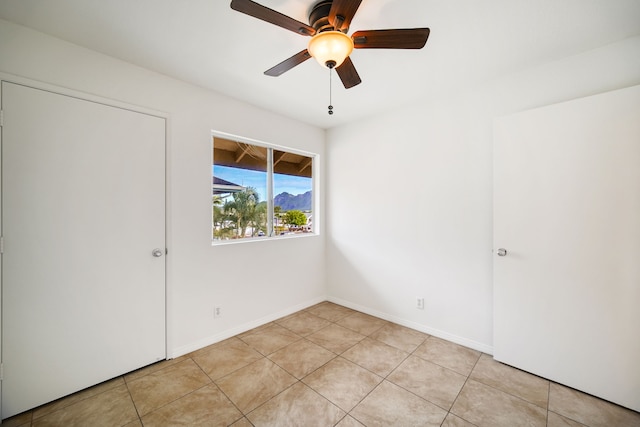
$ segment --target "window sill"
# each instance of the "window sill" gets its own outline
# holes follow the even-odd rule
[[[219,246],[239,244],[243,244],[256,242],[275,241],[305,238],[316,237],[320,235],[316,233],[310,232],[308,233],[294,233],[270,237],[265,236],[263,237],[257,237],[240,239],[218,240],[212,240],[211,245],[215,247],[215,246]]]

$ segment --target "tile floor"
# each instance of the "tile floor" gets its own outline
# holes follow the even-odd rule
[[[453,427],[482,426],[574,426],[609,427],[640,426],[640,414],[496,362],[488,355],[328,302],[324,302],[240,335],[181,357],[155,364],[3,421],[3,426],[226,426],[440,426]]]

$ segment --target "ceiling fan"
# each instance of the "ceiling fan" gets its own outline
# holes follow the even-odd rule
[[[303,36],[312,37],[307,48],[267,70],[263,74],[276,77],[313,57],[323,66],[335,69],[345,88],[350,88],[360,84],[361,80],[349,56],[353,49],[421,49],[426,43],[430,32],[429,28],[393,29],[358,31],[349,36],[347,34],[352,20],[359,7],[362,0],[321,0],[312,7],[309,17],[309,25],[250,0],[231,0],[232,9],[294,32]]]

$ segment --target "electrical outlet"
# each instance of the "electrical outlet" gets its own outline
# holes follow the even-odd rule
[[[221,312],[221,307],[214,307],[214,318],[216,318],[220,317],[222,313]]]
[[[417,298],[416,299],[416,308],[419,309],[423,310],[424,308],[424,298],[419,297]]]

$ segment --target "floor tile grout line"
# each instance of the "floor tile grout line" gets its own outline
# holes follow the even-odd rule
[[[387,379],[383,380],[386,381],[419,398],[447,412],[447,415],[450,411],[450,409],[447,409],[443,407],[439,404],[430,400],[429,399],[419,395],[403,386],[392,381]],[[453,403],[452,402],[451,407],[453,407]]]
[[[519,396],[511,392],[503,390],[490,384],[483,382],[482,379],[476,378],[471,378],[471,373],[468,379],[474,381],[492,389],[518,399],[522,401],[532,405],[538,408],[548,411],[548,408],[543,407],[536,404],[536,403],[532,402],[521,396]],[[550,383],[552,381],[546,380]],[[547,405],[548,407],[548,402]]]
[[[246,345],[250,347],[262,357],[219,378],[220,379],[224,378],[239,370],[244,368],[252,363],[256,363],[263,359],[267,360],[285,372],[296,380],[294,383],[277,393],[258,406],[245,413],[223,392],[215,381],[212,380],[215,384],[243,415],[249,421],[248,415],[286,391],[298,383],[302,383],[302,384],[321,396],[336,407],[336,405],[324,396],[320,395],[316,390],[312,388],[302,381],[302,378],[298,378],[293,374],[273,360],[269,356],[287,347],[288,346],[304,340],[313,344],[318,345],[302,336],[292,331],[291,332],[297,335],[298,339],[273,351],[266,355],[250,345],[250,344],[243,341]],[[320,346],[321,347],[335,355],[328,361],[303,377],[304,378],[324,366],[332,360],[339,356],[332,351]],[[278,325],[286,329],[286,327]]]
[[[297,377],[295,382],[281,391],[277,393],[255,408],[246,413],[242,412],[244,417],[251,422],[248,416],[279,396],[296,385],[301,384],[306,387],[319,396],[324,399],[332,405],[344,412],[345,412],[345,416],[348,415],[348,412],[339,407],[336,403],[332,402],[330,399],[323,395],[321,393],[302,381],[302,379],[297,379]]]
[[[306,311],[315,316],[319,317],[332,323],[334,323],[342,319],[358,312],[358,311],[337,305],[328,301],[324,301],[320,303],[302,310],[299,312]],[[316,307],[319,305],[332,305],[340,308],[333,311],[343,311],[344,315],[337,318],[333,321],[320,317],[309,311],[312,307]],[[118,386],[114,384],[114,387],[104,390],[94,395],[88,396],[76,402],[67,405],[61,408],[36,418],[34,418],[35,412],[39,407],[28,410],[30,419],[29,423],[33,423],[34,420],[38,419],[61,410],[67,409],[71,406],[88,399],[93,398]],[[129,386],[129,380],[126,379],[126,376],[138,370],[134,370],[134,371],[121,375],[105,381],[102,383],[114,380],[117,378],[122,378],[123,382],[126,386],[128,392],[133,400]],[[252,329],[254,332],[258,332],[263,329],[265,329],[276,324],[275,321],[273,321]],[[173,366],[174,364],[170,365],[145,374],[131,381],[135,381],[142,378]],[[180,363],[190,358],[202,371],[202,369],[195,361],[191,355],[183,360],[175,363]],[[65,399],[72,395],[84,391],[82,390],[55,400],[60,400]],[[243,342],[240,336],[246,334],[248,331],[243,334],[240,334],[233,336]],[[56,401],[52,401],[40,406],[48,405]],[[256,352],[263,357],[266,356],[258,351]],[[98,385],[97,383],[95,386],[87,387],[89,389]],[[144,369],[147,367],[143,367],[139,369]],[[173,359],[165,359],[169,361]],[[137,406],[135,411],[138,411]],[[296,313],[292,313],[294,316]],[[216,345],[217,343],[212,344]]]
[[[469,421],[456,414],[451,412],[465,387],[470,379],[473,372],[479,361],[482,356],[481,352],[476,360],[473,367],[469,370],[469,372],[466,376],[465,382],[464,382],[455,398],[452,403],[448,411],[447,416],[451,414],[462,419],[467,422],[474,424]]]
[[[236,404],[224,391],[216,382],[212,380],[212,383],[220,392],[238,411],[241,415],[241,417],[233,422],[234,423],[238,422],[240,420],[244,417],[247,417],[244,413]]]
[[[474,381],[484,386],[492,389],[498,392],[519,400],[535,407],[546,411],[548,416],[549,410],[530,401],[520,396],[516,395],[512,393],[498,388],[489,384],[484,383],[480,379],[476,378],[472,378],[469,376],[468,380]],[[465,382],[465,386],[466,384],[468,382]],[[571,420],[574,421],[576,420]]]
[[[355,409],[370,395],[384,383],[385,379],[383,378],[376,386],[372,388],[372,390],[368,392],[365,396],[352,407],[350,411],[347,411],[347,415],[350,416],[355,419],[362,424],[365,424],[358,419],[358,418],[351,414],[351,412]]]
[[[136,405],[130,390],[128,382],[124,379],[124,375],[123,377],[123,381],[127,390],[128,393],[131,400],[132,405],[133,405],[139,420],[142,425],[143,425],[142,418],[138,409],[137,405]]]
[[[327,319],[323,319],[329,322],[329,324],[306,336],[301,336],[293,331],[291,331],[301,338],[272,352],[267,355],[262,354],[256,349],[246,342],[240,338],[243,342],[261,355],[262,357],[267,359],[286,372],[290,375],[294,377],[297,381],[302,383],[306,386],[311,388],[314,392],[319,393],[317,391],[306,384],[302,380],[323,367],[338,357],[343,353],[349,349],[347,349],[340,353],[336,353],[333,351],[325,347],[320,344],[314,342],[307,338],[308,336],[312,335],[317,332],[328,327],[332,324],[336,324],[336,321],[332,321]],[[328,351],[334,355],[331,359],[307,374],[303,377],[299,379],[294,375],[278,364],[269,357],[271,355],[280,350],[287,347],[287,346],[295,343],[300,341],[304,340],[320,347]],[[326,396],[321,396],[326,399],[334,405],[336,404],[330,401]],[[309,313],[315,316],[321,318],[321,317],[311,313]],[[342,318],[346,317],[351,314],[348,314]],[[258,333],[261,331],[257,331],[254,333]],[[286,329],[286,327],[279,325]],[[255,363],[255,361],[250,363]],[[274,323],[278,321],[276,320]],[[224,376],[231,375],[230,374]],[[336,325],[339,326],[341,325]],[[349,328],[344,328],[347,329]],[[238,368],[241,369],[243,368]]]
[[[28,410],[31,414],[30,425],[37,420],[50,415],[69,408],[69,407],[92,398],[99,396],[118,387],[120,385],[114,385],[113,387],[107,388],[97,393],[82,398],[75,402],[68,404],[38,417],[34,416],[37,410],[53,404],[58,401],[62,401],[71,397],[87,391],[91,389],[115,380],[122,378],[124,383],[127,384],[124,380],[124,375],[120,375],[115,377],[94,385],[54,400],[52,401]]]
[[[127,383],[131,383],[153,374],[181,363],[192,357],[189,356],[184,355],[179,357],[170,359],[166,359],[158,361],[135,370],[131,371],[120,376]],[[136,372],[150,369],[150,368],[155,366],[166,365],[150,371],[132,379],[127,379],[127,377],[133,376]]]
[[[555,411],[549,410],[548,413],[552,413],[563,418],[565,418],[578,424],[581,426],[588,427],[595,427],[593,426],[574,419],[569,416],[561,414]]]
[[[377,329],[366,335],[358,331],[342,325],[339,325],[337,322],[345,318],[358,312],[348,314],[341,318],[335,321],[331,321],[327,319],[330,323],[316,332],[330,326],[332,324],[339,326],[364,336],[359,340],[351,346],[339,353],[336,353],[329,349],[310,340],[305,337],[302,338],[329,351],[335,355],[331,359],[307,374],[302,378],[298,379],[298,381],[308,387],[314,392],[338,408],[344,411],[345,415],[338,423],[347,416],[351,416],[350,412],[356,407],[372,392],[381,384],[384,382],[385,378],[376,373],[371,371],[364,367],[346,358],[342,355],[359,344],[363,341],[368,338],[375,340],[374,338],[370,338],[370,336],[385,326],[386,322]],[[320,392],[304,382],[303,379],[311,375],[332,361],[336,360],[337,358],[341,358],[348,362],[352,363],[357,366],[368,371],[382,379],[376,386],[359,401],[356,403],[350,411],[346,411],[339,406],[321,393]],[[277,364],[276,365],[283,369],[290,374],[287,370]],[[312,335],[314,332],[308,335]],[[386,345],[386,343],[382,343]],[[272,399],[276,397],[274,396]]]
[[[329,402],[341,410],[347,414],[345,415],[350,415],[350,412],[363,401],[366,396],[361,400],[356,403],[351,410],[346,410],[341,407],[335,402],[332,401],[329,397],[324,395],[321,391],[317,390],[310,385],[301,380],[299,381]],[[379,386],[379,382],[372,390],[372,391]],[[368,395],[372,392],[370,392],[366,394]]]
[[[613,402],[605,400],[587,392],[579,390],[567,385],[562,384],[552,380],[547,380],[550,382],[550,386],[555,385],[559,387],[566,388],[573,391],[581,394],[588,397],[612,406],[613,407],[623,410],[623,411],[632,413],[640,416],[640,411],[636,411]],[[565,415],[556,411],[550,411],[565,418],[569,419],[587,427],[595,427],[576,420],[569,415]]]
[[[330,402],[335,405],[330,399],[323,395],[318,391],[314,389],[302,381],[305,378],[332,361],[339,357],[367,371],[383,379],[357,403],[354,406],[351,410],[355,409],[359,404],[363,401],[377,388],[386,380],[390,383],[395,385],[412,394],[417,397],[434,405],[446,411],[446,409],[429,400],[417,395],[411,391],[410,391],[388,379],[389,376],[417,350],[417,348],[425,342],[429,336],[427,335],[424,340],[416,346],[416,348],[411,352],[407,352],[403,350],[371,337],[374,334],[392,322],[385,321],[380,327],[374,330],[367,335],[363,334],[357,330],[351,329],[345,326],[339,325],[337,321],[332,323],[362,335],[364,337],[340,353],[336,354],[332,359],[321,366],[317,368],[313,371],[309,373],[299,380],[301,382],[309,387],[314,391],[319,394]],[[399,364],[390,372],[385,376],[380,375],[357,363],[343,356],[347,352],[351,349],[362,343],[367,338],[382,344],[398,350],[407,353],[407,354]],[[350,411],[346,414],[351,416]],[[347,317],[346,315],[343,319]],[[309,341],[313,343],[312,341],[308,340]],[[324,347],[326,350],[329,350]]]
[[[547,410],[547,418],[549,415],[549,413],[554,413],[554,414],[570,420],[577,423],[582,426],[589,427],[593,426],[589,425],[575,419],[568,415],[563,414],[556,411],[552,411],[550,408],[551,400],[551,387],[553,384],[569,388],[575,390],[570,387],[563,385],[551,380],[548,380],[549,384],[549,390]],[[619,406],[612,402],[606,402],[614,405]],[[621,407],[621,408],[629,410],[628,408]],[[588,396],[595,397],[591,395],[587,394]],[[601,400],[601,399],[596,397],[596,398]],[[585,392],[580,392],[583,393]]]
[[[261,357],[257,359],[239,367],[227,373],[218,378],[214,379],[208,374],[204,370],[197,362],[198,361],[193,360],[196,365],[210,378],[213,383],[230,375],[238,371],[239,370],[244,368],[260,360],[260,358],[266,357],[254,349],[250,348],[254,351]]]
[[[231,398],[231,397],[227,395],[221,387],[205,372],[206,375],[211,379],[213,384],[228,400],[240,413],[242,416],[238,420],[234,420],[232,424],[237,422],[246,417],[248,421],[253,425],[249,420],[247,416],[248,414],[243,411]],[[261,354],[262,357],[242,367],[235,370],[234,371],[217,379],[219,380],[228,376],[237,371],[254,363],[258,362],[263,359],[267,359],[267,357]]]
[[[426,360],[428,362],[433,363],[436,365],[453,372],[459,374],[461,373],[459,372],[451,369],[445,366],[443,366],[433,361],[428,360],[421,357],[415,354],[414,354],[418,347],[424,343],[431,336],[427,336],[419,345],[410,352],[408,356],[404,358],[402,362],[394,368],[395,369],[386,376],[382,378],[384,378],[384,379],[389,381],[394,384],[396,384],[391,381],[387,378],[411,355],[418,357],[422,360]],[[356,343],[352,345],[352,346],[337,354],[330,350],[330,351],[336,355],[332,360],[334,360],[336,356],[337,357],[342,357],[344,358],[343,354],[350,350],[352,348],[364,341],[367,338],[369,338],[376,341],[386,345],[390,345],[381,341],[375,339],[377,338],[374,338],[370,337],[385,326],[383,324],[382,326],[369,334],[365,335],[363,333],[364,337]],[[350,328],[339,324],[338,323],[340,320],[345,318],[349,316],[349,314],[337,319],[332,321],[328,319],[323,318],[323,319],[328,321],[331,323],[305,336],[301,337],[314,344],[318,345],[318,344],[306,338],[316,332],[329,326],[332,324],[345,328],[357,333],[362,333]],[[531,402],[524,398],[497,388],[493,387],[490,385],[485,383],[478,379],[474,379],[475,382],[476,381],[484,385],[492,388],[498,391],[506,394],[516,398],[520,400],[534,405],[535,406],[539,406],[532,402]],[[461,389],[467,384],[468,380],[474,378],[471,378],[471,373],[475,368],[483,353],[481,351],[480,354],[476,360],[473,367],[472,368],[468,374],[463,374],[466,378],[462,388]],[[379,374],[369,370],[365,367],[360,365],[356,362],[350,361],[352,360],[346,359],[353,363],[362,368],[377,375]],[[318,316],[313,313],[309,312],[309,314],[311,314],[317,317],[321,317],[319,316]],[[548,398],[547,406],[548,408],[549,403],[549,399]],[[304,377],[300,379],[298,380],[301,381],[305,378]],[[417,396],[424,400],[425,400],[429,401],[419,396]],[[326,348],[321,345],[319,345],[323,348],[327,350]],[[458,397],[460,393],[459,392],[457,397],[456,395],[456,401]],[[309,375],[315,371],[315,370],[310,373],[306,375]],[[296,332],[294,331],[290,331],[294,333]],[[321,368],[320,367],[316,369],[316,370]],[[545,408],[540,407],[544,410]],[[454,399],[454,403],[455,405],[455,401]],[[450,413],[449,410],[448,413]],[[391,322],[386,322],[389,323]],[[429,402],[432,403],[434,402]],[[453,403],[452,406],[453,408]]]
[[[486,353],[484,353],[456,343],[448,342],[454,345],[475,351],[479,353],[478,359],[474,362],[474,366],[470,369],[468,374],[462,373],[458,371],[447,366],[442,365],[436,361],[427,359],[417,354],[414,354],[422,344],[423,345],[430,338],[435,338],[440,340],[444,340],[434,336],[430,335],[411,353],[416,357],[422,359],[420,360],[426,361],[448,370],[459,375],[465,376],[469,376],[482,355]]]
[[[547,389],[547,411],[546,426],[548,427],[549,425],[549,414],[550,410],[551,386],[551,381],[549,381],[547,385],[548,386]]]
[[[448,415],[462,389],[466,383],[470,376],[471,372],[477,363],[480,357],[480,354],[474,365],[474,366],[467,375],[461,374],[458,372],[448,368],[440,365],[432,361],[427,360],[415,354],[414,354],[420,346],[424,344],[430,336],[429,334],[420,344],[419,343],[416,347],[412,352],[408,353],[406,357],[386,376],[384,377],[383,382],[387,381],[392,384],[423,400],[440,408],[447,412],[447,416]],[[465,382],[456,396],[449,409],[444,408],[439,404],[419,395],[403,386],[393,381],[389,378],[404,362],[412,356],[416,357],[422,360],[459,375],[465,376]]]
[[[418,358],[423,361],[430,363],[446,370],[452,373],[463,376],[467,377],[471,374],[464,374],[449,367],[443,365],[435,361],[427,359],[418,355],[412,353],[411,356]]]
[[[472,426],[475,427],[482,427],[477,424],[471,422],[465,419],[458,415],[448,412],[447,415],[443,421],[441,425],[442,426],[449,416],[450,415],[452,416],[460,419]]]
[[[194,357],[190,357],[178,363],[181,363],[190,359],[198,368],[210,381],[210,383],[202,385],[202,386],[195,389],[163,405],[162,405],[146,414],[145,416],[153,412],[174,402],[192,394],[206,387],[213,385],[219,390],[228,398],[228,397],[216,383],[193,358]],[[166,367],[169,368],[170,366]]]
[[[246,413],[240,410],[236,404],[222,391],[214,379],[205,372],[205,368],[196,362],[196,354],[190,354],[185,358],[176,363],[185,362],[189,359],[202,371],[211,382],[187,393],[149,412],[150,414],[158,410],[202,389],[210,384],[214,384],[216,388],[239,412],[243,416],[232,422],[240,422],[243,418],[251,425],[247,415],[256,410],[299,383],[301,383],[312,391],[343,411],[345,414],[337,423],[341,422],[347,417],[353,417],[352,412],[377,389],[383,385],[385,381],[398,387],[419,398],[423,401],[428,402],[446,411],[446,415],[442,423],[444,423],[449,415],[457,417],[463,420],[465,419],[451,412],[455,405],[459,400],[465,388],[470,384],[470,380],[494,390],[500,393],[540,408],[546,411],[546,421],[545,425],[549,425],[551,412],[559,416],[565,417],[569,420],[576,421],[570,415],[569,417],[550,410],[552,393],[552,386],[557,383],[541,377],[540,378],[547,381],[547,401],[546,408],[542,406],[537,405],[526,398],[513,393],[521,393],[518,388],[509,388],[512,392],[506,391],[500,388],[505,384],[504,380],[495,386],[488,384],[481,378],[474,377],[475,370],[479,368],[480,361],[486,356],[482,351],[467,374],[461,374],[465,377],[463,383],[455,398],[447,411],[439,405],[395,383],[389,379],[411,356],[417,357],[421,360],[431,363],[437,366],[460,375],[461,373],[433,361],[424,358],[416,354],[422,345],[433,336],[426,334],[420,343],[414,347],[409,351],[396,347],[385,342],[380,339],[372,337],[386,326],[394,323],[386,321],[379,327],[370,333],[364,334],[355,330],[337,323],[360,312],[352,310],[340,317],[336,317],[334,321],[316,315],[304,309],[297,313],[304,311],[311,315],[328,322],[327,325],[309,334],[305,335],[300,334],[279,323],[279,319],[269,323],[269,326],[265,328],[264,325],[254,329],[252,333],[243,336],[257,334],[274,326],[277,326],[295,335],[297,339],[273,351],[270,350],[267,355],[262,353],[239,337],[242,333],[232,337],[252,350],[257,354],[259,358],[248,364],[234,370],[233,373],[252,363],[266,359],[293,377],[294,382],[279,392],[272,396],[258,407]],[[338,358],[342,358],[367,371],[383,379],[378,383],[358,402],[349,411],[345,411],[319,392],[305,383],[303,378],[305,378]],[[276,352],[286,348],[290,345],[301,342],[302,340],[315,345],[327,351],[331,354],[331,358],[322,365],[314,369],[300,378],[290,373],[282,366],[269,358]],[[367,340],[367,338],[380,344],[395,348],[406,353],[405,357],[397,363],[393,369],[385,375],[381,375],[368,369],[357,362],[346,358],[344,354]],[[347,348],[339,352],[335,352],[326,348],[322,345],[312,341],[307,337],[318,331],[332,325],[334,325],[364,336]],[[142,418],[133,398],[130,387],[132,381],[127,379],[127,373],[118,377],[105,381],[106,382],[122,378],[122,381],[125,385],[129,398],[134,406],[139,422],[142,423]],[[117,384],[94,395],[88,396],[76,402],[49,413],[50,414],[63,410],[67,410],[72,406],[85,400],[93,398],[109,391],[118,386]],[[173,366],[172,364],[144,374],[140,377],[133,380],[135,381],[169,368]],[[26,420],[26,425],[32,425],[35,421],[35,408],[29,411],[29,420]],[[336,314],[334,313],[325,312],[332,317]],[[368,329],[365,324],[361,329]],[[523,396],[531,396],[524,392]],[[328,301],[323,304],[333,304]],[[226,373],[222,378],[232,373]],[[494,380],[500,379],[494,375]],[[296,312],[289,316],[296,316]],[[491,379],[487,376],[487,383]],[[216,351],[213,348],[207,351]],[[525,371],[521,371],[527,374],[531,374]],[[211,345],[216,346],[218,342]],[[352,327],[357,324],[352,323]],[[588,426],[578,422],[578,424]],[[533,399],[539,401],[542,399]]]
[[[413,352],[409,353],[408,353],[404,359],[393,369],[383,378],[386,380],[387,380],[393,384],[398,385],[393,382],[394,381],[388,380],[388,379],[407,359],[412,356]]]
[[[332,361],[338,357],[340,357],[340,355],[325,348],[321,346],[320,347],[328,351],[333,354],[333,358],[332,356],[331,359],[314,369],[310,372],[306,374],[301,378],[297,378],[297,376],[290,372],[284,367],[279,365],[278,363],[267,356],[265,356],[266,358],[275,364],[289,374],[300,381],[325,366]],[[309,342],[313,344],[318,345],[310,341],[306,340]],[[274,351],[271,355],[275,353]]]
[[[339,356],[348,361],[366,370],[371,373],[381,377],[385,379],[395,371],[410,355],[411,354],[407,354],[398,365],[393,368],[389,373],[383,376],[378,373],[373,371],[367,367],[360,364],[356,361],[350,359],[344,356],[344,354],[362,342],[361,340],[360,342],[353,346],[352,347],[341,354]]]
[[[142,423],[142,417],[146,417],[146,416],[163,408],[200,390],[211,385],[215,385],[219,389],[217,385],[202,369],[192,358],[188,358],[184,361],[191,359],[193,362],[203,373],[212,382],[205,384],[178,397],[157,407],[143,415],[141,415],[137,405],[136,405],[130,390],[127,383],[127,390],[128,390],[139,418]]]
[[[349,410],[345,416],[351,416],[359,422],[361,421],[356,418],[350,413],[359,405],[375,390],[382,384],[386,381],[389,381],[390,383],[402,388],[396,384],[391,381],[386,379],[408,358],[412,355],[409,352],[398,365],[390,372],[386,376],[382,376],[355,362],[350,360],[343,356],[344,353],[355,347],[361,343],[368,338],[388,346],[391,347],[396,348],[374,338],[371,338],[371,334],[372,335],[384,327],[384,325],[367,335],[356,343],[339,354],[337,354],[335,358],[331,359],[334,360],[339,357],[349,362],[354,364],[359,367],[366,370],[379,377],[383,379],[374,387],[360,400]],[[426,401],[428,400],[416,395],[418,397]],[[412,394],[416,394],[407,390],[405,390]],[[315,392],[319,393],[319,392],[312,388]],[[330,401],[326,396],[325,399]],[[358,333],[358,331],[353,331]],[[433,403],[432,401],[428,403]],[[420,343],[416,348],[420,345]],[[337,325],[340,326],[342,325]]]

